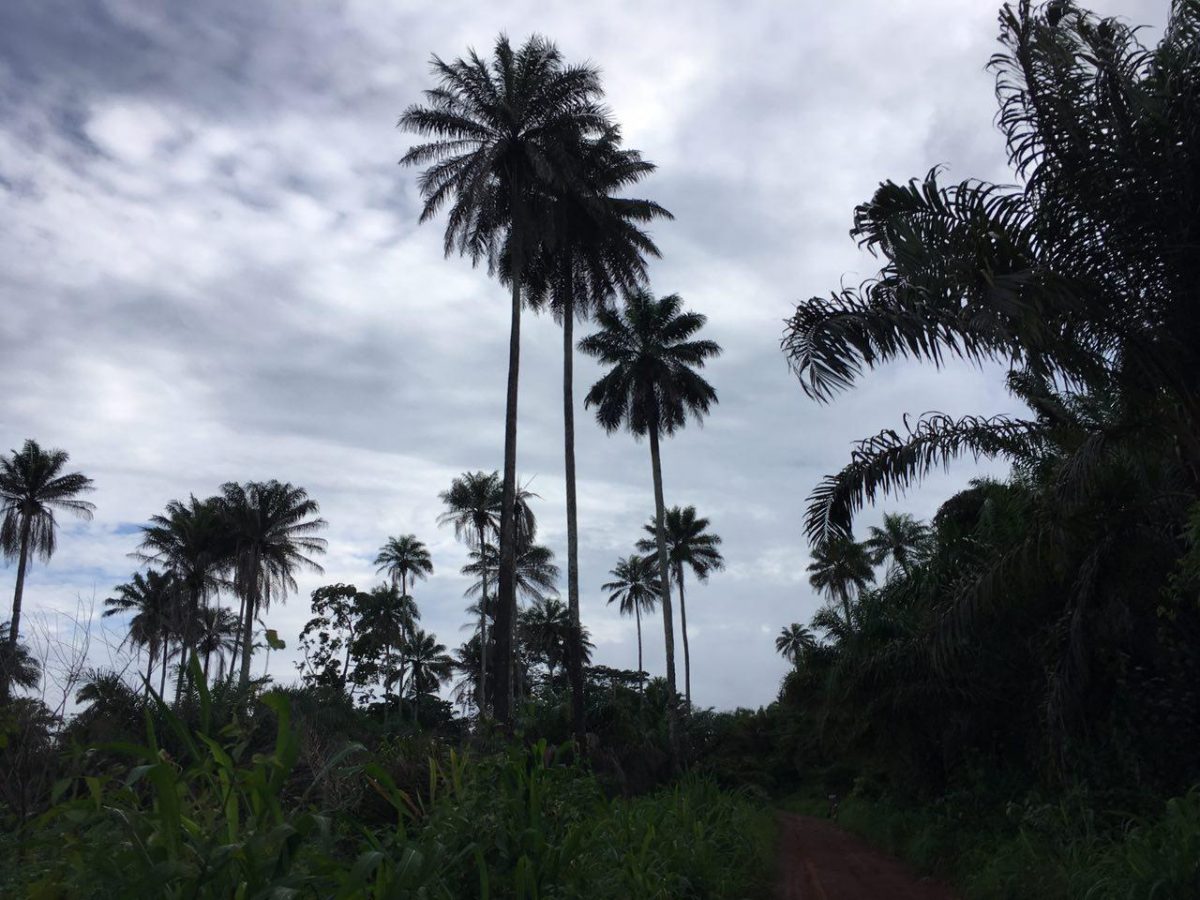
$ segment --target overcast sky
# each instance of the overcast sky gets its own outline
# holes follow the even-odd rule
[[[951,175],[1009,181],[986,62],[997,46],[994,0],[858,0],[854,2],[340,3],[5,0],[0,19],[0,450],[29,438],[70,451],[73,466],[96,480],[94,522],[62,521],[60,548],[49,566],[33,564],[25,597],[32,621],[104,597],[133,571],[138,526],[172,499],[211,495],[223,481],[276,478],[307,487],[329,522],[325,576],[303,576],[300,591],[268,614],[290,649],[271,658],[272,673],[287,681],[310,590],[325,582],[376,583],[372,559],[386,536],[413,532],[430,546],[437,573],[415,590],[424,625],[451,647],[462,641],[465,549],[437,522],[439,494],[460,471],[501,467],[508,308],[505,290],[461,258],[442,258],[442,221],[418,227],[416,173],[396,165],[411,140],[394,123],[430,82],[428,58],[489,50],[498,32],[548,35],[570,60],[596,63],[627,142],[660,166],[639,192],[669,207],[677,219],[653,229],[664,258],[651,267],[655,293],[679,292],[726,351],[706,372],[721,398],[710,419],[663,444],[666,503],[696,506],[722,536],[728,568],[688,594],[695,702],[721,708],[769,703],[785,669],[772,644],[781,626],[809,618],[821,602],[807,586],[801,513],[817,479],[843,465],[853,440],[901,424],[903,413],[1017,411],[997,371],[895,364],[827,407],[806,400],[777,346],[794,301],[867,277],[875,265],[847,236],[853,210],[883,178],[907,179],[944,164]],[[603,665],[635,666],[634,624],[606,606],[599,587],[653,510],[648,447],[625,434],[606,436],[581,407],[596,366],[576,361],[582,612]],[[542,537],[565,561],[561,420],[561,333],[552,320],[528,315],[523,326],[519,471],[535,492]],[[980,469],[965,462],[883,507],[927,516]],[[1161,25],[1168,0],[1103,0],[1095,9]],[[661,619],[645,624],[648,670],[663,671]],[[0,595],[11,590],[15,565],[0,574]]]

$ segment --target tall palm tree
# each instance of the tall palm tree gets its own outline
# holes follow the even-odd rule
[[[546,211],[548,192],[558,186],[578,181],[573,154],[583,141],[602,132],[607,125],[598,73],[593,67],[565,65],[558,50],[544,38],[533,36],[515,52],[505,36],[498,38],[490,61],[473,52],[448,64],[435,56],[431,65],[439,86],[425,92],[426,106],[411,105],[400,118],[400,127],[431,139],[409,149],[401,163],[426,167],[418,183],[425,202],[420,221],[432,219],[445,204],[450,206],[444,242],[446,254],[456,249],[476,262],[486,258],[493,272],[502,253],[508,254],[511,302],[500,545],[503,555],[499,584],[497,663],[507,674],[511,668],[512,627],[515,617],[517,411],[520,345],[520,319],[526,262],[537,255],[547,230]],[[503,687],[496,699],[496,714],[503,723],[510,721],[510,693]]]
[[[193,494],[187,503],[175,500],[168,503],[163,514],[152,516],[142,531],[142,542],[133,556],[143,562],[160,565],[170,573],[181,595],[177,604],[177,615],[173,623],[179,643],[179,668],[176,681],[176,699],[182,694],[185,677],[189,678],[189,657],[195,653],[194,641],[195,627],[202,604],[225,584],[224,572],[230,562],[233,547],[220,502],[215,497],[199,501]]]
[[[793,663],[794,666],[799,666],[805,654],[817,646],[815,634],[808,628],[798,623],[792,623],[791,625],[782,629],[775,642],[776,651]]]
[[[24,586],[30,555],[36,552],[47,563],[56,549],[56,510],[66,511],[84,519],[90,519],[95,507],[89,502],[79,499],[79,495],[93,490],[93,481],[80,473],[65,473],[70,454],[60,449],[43,449],[36,441],[28,439],[19,451],[15,450],[8,456],[0,456],[0,547],[6,560],[18,561],[8,639],[14,650],[18,643]],[[0,676],[0,700],[7,698],[7,682]]]
[[[676,506],[668,510],[665,517],[665,526],[668,556],[672,569],[672,574],[679,591],[681,626],[684,654],[686,704],[691,707],[690,676],[690,659],[684,586],[684,568],[689,566],[700,581],[705,582],[711,573],[725,568],[723,556],[717,548],[723,542],[719,535],[707,533],[710,522],[707,518],[697,517],[694,505],[683,508]],[[643,552],[653,552],[656,548],[657,527],[652,520],[644,529],[651,536],[638,542],[637,549]]]
[[[573,389],[574,321],[587,319],[596,308],[608,303],[617,290],[631,290],[646,282],[646,256],[659,257],[658,248],[640,226],[657,218],[673,218],[667,210],[652,201],[612,196],[653,172],[655,167],[636,151],[621,148],[619,130],[611,125],[597,140],[584,142],[579,163],[583,189],[555,190],[551,207],[551,239],[529,264],[529,302],[536,307],[547,303],[563,328],[563,396],[567,531],[567,583],[568,605],[574,630],[580,631],[577,511]],[[572,688],[572,714],[574,730],[579,740],[585,735],[582,652],[568,655],[568,673]],[[582,650],[581,632],[569,644]]]
[[[227,483],[222,486],[221,507],[234,544],[233,579],[235,588],[242,598],[241,627],[241,663],[240,682],[243,686],[249,682],[254,620],[259,611],[268,609],[272,595],[283,601],[289,590],[296,590],[295,573],[302,568],[321,574],[322,568],[311,555],[325,552],[326,540],[314,535],[328,524],[318,516],[320,506],[302,488],[275,480],[265,482]]]
[[[503,500],[503,485],[498,472],[488,473],[478,471],[464,473],[452,481],[450,488],[439,495],[446,509],[439,517],[438,525],[453,524],[456,537],[478,550],[490,541],[498,541]],[[517,493],[517,533],[519,542],[532,542],[536,535],[536,519],[527,500],[535,495],[521,487]],[[479,607],[479,627],[482,647],[487,647],[487,616],[491,608],[489,586],[496,582],[485,572],[481,572],[481,597]],[[480,674],[477,683],[479,693],[476,703],[481,715],[486,715],[486,696],[488,654],[482,651],[479,655]]]
[[[620,560],[610,572],[613,580],[602,585],[602,590],[609,592],[608,604],[617,603],[621,615],[633,615],[636,621],[638,652],[639,692],[644,694],[644,675],[641,612],[652,612],[661,594],[661,583],[655,570],[654,557],[632,554],[626,558]]]
[[[543,597],[534,600],[530,606],[521,612],[520,622],[523,646],[532,656],[546,663],[549,683],[553,687],[555,670],[560,666],[565,666],[572,650],[571,646],[575,633],[568,606],[556,597]],[[587,629],[583,628],[580,635],[582,646],[580,650],[583,664],[589,664],[594,647],[588,636]]]
[[[905,575],[910,574],[912,566],[923,558],[929,546],[931,531],[929,526],[908,514],[884,513],[882,527],[870,526],[864,545],[872,564],[877,566],[889,561],[892,569],[897,569]]]
[[[816,546],[812,552],[813,562],[806,568],[810,575],[809,581],[813,588],[824,593],[832,600],[841,603],[844,611],[846,628],[854,628],[850,602],[875,581],[870,557],[865,546],[850,537],[835,537]]]
[[[218,680],[223,676],[226,651],[232,655],[238,645],[239,623],[233,611],[217,606],[210,606],[201,610],[198,618],[196,650],[203,659],[202,672],[206,683],[208,679],[211,655],[216,652],[218,659]]]
[[[429,551],[423,542],[417,539],[415,535],[410,534],[397,537],[390,537],[375,559],[378,574],[388,573],[394,584],[398,581],[401,594],[408,594],[408,579],[424,579],[434,571]]]
[[[41,665],[31,652],[25,643],[11,644],[8,640],[0,641],[0,678],[7,684],[32,690],[41,682]],[[9,622],[3,622],[0,627],[4,629],[9,628]]]
[[[145,574],[135,573],[129,582],[116,586],[114,596],[106,599],[104,617],[133,613],[128,625],[128,634],[125,640],[134,646],[146,648],[147,664],[145,679],[145,691],[148,696],[151,689],[153,670],[161,648],[163,673],[165,680],[169,643],[180,622],[181,592],[173,573],[149,569]]]
[[[591,388],[585,399],[585,407],[597,406],[596,418],[609,434],[625,426],[637,439],[648,434],[654,486],[657,548],[659,559],[669,695],[668,709],[672,748],[678,762],[678,733],[672,611],[669,593],[669,573],[659,439],[685,426],[689,414],[699,422],[717,401],[715,389],[696,371],[721,352],[717,342],[693,338],[707,320],[702,314],[682,310],[683,299],[673,294],[656,300],[648,291],[640,290],[628,294],[623,310],[601,309],[596,317],[601,330],[581,340],[579,349],[611,369]]]

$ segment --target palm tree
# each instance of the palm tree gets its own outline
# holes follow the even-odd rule
[[[543,597],[534,600],[532,604],[522,612],[520,619],[521,631],[525,648],[532,656],[545,662],[548,673],[548,683],[553,686],[555,669],[559,666],[565,666],[571,652],[571,643],[574,638],[574,629],[568,606],[556,597]],[[593,646],[584,627],[580,636],[582,645],[581,651],[583,664],[590,662]]]
[[[597,420],[610,434],[624,426],[637,437],[649,435],[655,498],[656,536],[660,573],[668,684],[671,694],[669,713],[673,750],[678,760],[673,626],[669,593],[669,561],[666,542],[659,438],[685,426],[689,413],[699,422],[717,400],[714,388],[696,371],[721,350],[714,341],[692,339],[707,320],[702,314],[682,311],[682,298],[672,294],[657,300],[642,289],[628,294],[623,311],[601,309],[596,317],[601,330],[580,341],[580,349],[611,368],[585,397],[585,407],[597,406]]]
[[[476,262],[486,258],[493,272],[502,254],[509,256],[507,279],[511,288],[511,316],[506,404],[503,494],[500,541],[503,556],[499,584],[497,663],[506,674],[511,668],[512,626],[515,618],[517,409],[520,347],[520,319],[526,262],[536,257],[546,234],[547,191],[578,180],[573,154],[585,139],[602,133],[607,124],[598,74],[592,67],[566,66],[554,45],[535,35],[515,52],[505,36],[499,37],[490,62],[473,52],[448,64],[435,56],[431,64],[439,86],[425,92],[426,106],[411,105],[400,118],[400,127],[432,139],[411,148],[402,159],[402,164],[427,166],[418,183],[425,202],[420,221],[431,220],[446,203],[450,206],[444,242],[446,254],[456,249]],[[507,687],[496,698],[496,714],[503,723],[510,720],[511,702]]]
[[[221,508],[234,545],[233,583],[242,600],[241,623],[241,662],[240,685],[249,683],[254,621],[259,611],[268,609],[273,595],[284,601],[289,590],[296,590],[295,573],[302,568],[318,573],[324,570],[310,555],[325,552],[326,541],[314,535],[328,524],[318,516],[320,506],[300,487],[273,480],[267,482],[227,483],[222,486]]]
[[[0,642],[0,677],[6,685],[14,685],[31,690],[37,687],[41,678],[41,664],[32,654],[26,644],[22,643],[13,644],[5,640]],[[9,622],[3,622],[0,629],[9,628]]]
[[[908,514],[898,514],[884,513],[882,527],[871,526],[864,544],[872,565],[880,565],[890,560],[892,569],[897,569],[905,575],[910,574],[912,566],[925,556],[930,542],[930,527]]]
[[[503,505],[503,485],[498,472],[487,473],[478,471],[465,473],[453,480],[449,489],[438,495],[447,509],[439,516],[438,525],[452,524],[456,537],[477,549],[485,545],[490,538],[494,541],[499,539],[501,514]],[[536,519],[527,500],[535,495],[523,487],[517,491],[516,507],[518,541],[531,543],[536,535]],[[481,598],[479,606],[479,628],[482,647],[487,647],[487,615],[490,608],[489,585],[493,583],[484,571],[481,583]],[[480,672],[477,684],[479,692],[476,702],[481,715],[486,715],[487,653],[482,651],[479,655]]]
[[[1200,170],[1194,164],[1197,128],[1192,89],[1200,6],[1174,2],[1157,48],[1143,47],[1138,30],[1120,19],[1100,19],[1069,2],[1006,4],[1001,13],[1001,51],[992,58],[1001,127],[1015,174],[1010,187],[969,179],[945,186],[937,169],[903,184],[887,181],[854,212],[853,238],[884,260],[879,272],[856,287],[800,303],[784,334],[783,348],[807,395],[824,402],[855,384],[863,373],[898,359],[997,361],[1021,377],[1071,386],[1071,393],[1123,398],[1127,422],[1074,446],[1060,476],[1063,496],[1088,496],[1098,459],[1130,444],[1111,440],[1113,434],[1134,433],[1133,442],[1161,441],[1172,444],[1192,487],[1200,483],[1200,317],[1195,316],[1195,198],[1200,190]],[[849,466],[826,478],[810,498],[806,529],[813,543],[850,532],[854,513],[883,493],[898,493],[957,456],[1014,456],[1040,444],[1057,426],[1055,404],[1036,397],[1037,418],[926,415],[902,432],[889,428],[858,445]]]
[[[212,606],[201,609],[197,624],[197,638],[196,649],[203,659],[202,673],[207,683],[211,656],[215,652],[218,658],[218,681],[222,678],[226,650],[232,655],[238,645],[239,625],[237,618],[232,611],[218,606]]]
[[[644,694],[644,675],[641,618],[642,612],[652,612],[661,594],[661,583],[654,570],[654,557],[632,554],[626,558],[620,560],[610,572],[613,580],[602,585],[602,590],[609,592],[608,604],[617,603],[621,615],[633,615],[636,621],[638,653],[639,692]]]
[[[220,502],[215,497],[199,501],[193,494],[187,503],[175,500],[167,504],[164,514],[152,516],[142,531],[142,543],[133,556],[143,562],[161,565],[170,573],[181,595],[176,605],[177,614],[171,623],[180,645],[179,666],[176,683],[176,699],[181,696],[190,655],[194,655],[194,633],[199,611],[209,596],[225,585],[223,574],[230,561],[232,546]]]
[[[173,574],[150,569],[145,574],[135,573],[129,582],[115,587],[115,596],[105,599],[104,617],[134,613],[128,624],[129,632],[125,640],[134,646],[147,648],[147,667],[145,677],[145,691],[148,696],[151,689],[153,669],[162,648],[162,681],[165,682],[169,643],[180,622],[180,608],[181,592]]]
[[[451,676],[455,663],[454,659],[446,653],[446,647],[437,641],[434,635],[416,629],[405,642],[405,653],[411,667],[410,685],[414,708],[414,720],[418,719],[419,702],[421,697],[432,694]]]
[[[836,537],[815,547],[812,554],[813,561],[807,568],[813,588],[826,594],[832,600],[841,603],[844,611],[846,627],[852,629],[851,599],[858,596],[874,579],[871,559],[865,546],[849,537]]]
[[[414,535],[410,534],[399,537],[390,537],[375,559],[378,574],[387,573],[395,584],[398,580],[401,593],[408,594],[408,579],[424,579],[434,571],[428,548]]]
[[[402,697],[407,666],[406,646],[409,638],[416,631],[416,623],[420,618],[420,612],[411,595],[402,593],[395,584],[378,586],[365,598],[363,614],[359,624],[360,643],[378,648],[382,646],[385,653],[384,689],[385,697],[394,686],[397,697]],[[398,669],[393,662],[393,657],[398,655],[400,663]]]
[[[596,308],[607,303],[618,289],[631,290],[646,282],[646,256],[659,257],[658,248],[639,225],[657,218],[674,218],[662,206],[647,200],[613,197],[613,193],[635,184],[656,169],[636,151],[620,148],[620,133],[615,126],[607,129],[597,140],[584,143],[579,165],[584,189],[555,190],[551,210],[551,239],[529,265],[528,294],[531,305],[549,304],[556,319],[563,325],[563,394],[567,529],[567,582],[568,604],[574,630],[580,630],[577,514],[573,387],[574,321],[587,319]],[[574,731],[580,740],[585,735],[582,652],[568,655],[568,673],[572,688],[572,714]],[[570,643],[582,650],[579,634]]]
[[[697,518],[694,505],[683,508],[676,506],[668,510],[665,517],[665,526],[668,556],[679,592],[680,609],[685,671],[685,695],[687,706],[691,707],[690,676],[690,662],[684,586],[684,566],[688,566],[703,583],[711,572],[724,569],[724,559],[717,548],[722,542],[720,536],[707,533],[710,522],[707,518]],[[644,527],[650,537],[639,541],[637,547],[641,552],[653,552],[656,548],[657,524],[653,520]]]
[[[555,593],[561,574],[559,567],[553,562],[554,554],[548,547],[538,544],[529,544],[519,549],[514,583],[518,598],[533,601],[543,601],[549,596]],[[465,597],[482,597],[484,583],[495,580],[501,565],[500,553],[493,544],[488,543],[477,549],[471,550],[469,554],[471,562],[461,569],[464,575],[474,576],[477,580],[466,590]]]
[[[92,480],[80,473],[63,473],[69,459],[68,452],[58,449],[43,450],[37,441],[26,440],[21,450],[0,457],[0,547],[6,560],[17,560],[17,569],[8,639],[14,653],[18,641],[25,579],[31,553],[37,553],[43,561],[49,561],[56,547],[56,510],[63,510],[84,519],[90,519],[95,508],[90,502],[78,499],[78,495],[94,490]],[[7,682],[0,676],[0,701],[7,699]]]
[[[798,667],[805,654],[817,646],[816,637],[809,628],[798,623],[792,623],[791,625],[782,629],[775,642],[776,651]]]

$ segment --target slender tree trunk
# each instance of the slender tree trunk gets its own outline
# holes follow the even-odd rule
[[[637,632],[638,654],[639,694],[644,694],[644,676],[643,653],[642,635],[640,613],[640,603],[634,603]]]
[[[849,590],[843,590],[842,595],[843,605],[847,628],[849,631],[853,631],[853,623],[851,609]]]
[[[481,574],[480,638],[480,677],[477,690],[478,698],[477,702],[481,719],[487,716],[487,625],[488,583],[486,564],[482,569]],[[482,524],[479,528],[479,543],[481,555],[481,562],[485,538],[485,531]]]
[[[242,633],[242,653],[239,686],[244,687],[249,684],[252,652],[253,634],[253,625],[259,599],[260,571],[258,551],[253,554],[251,577],[248,593],[244,600],[244,619]]]
[[[164,639],[162,651],[163,652],[160,676],[160,688],[159,695],[160,701],[165,697],[165,684],[169,663],[169,639]]]
[[[16,650],[19,638],[19,629],[25,579],[27,568],[31,527],[31,518],[25,514],[22,522],[18,555],[18,566],[8,641],[10,648],[10,659],[16,660]],[[0,672],[0,703],[7,702],[10,696],[11,688],[10,674],[6,669]]]
[[[211,654],[211,650],[207,650],[204,654],[203,671],[203,677],[206,684],[208,683],[208,678]]]
[[[516,616],[515,599],[516,532],[515,525],[517,430],[523,264],[520,223],[513,222],[511,316],[506,402],[502,507],[501,512],[500,559],[495,641],[496,646],[497,688],[494,699],[495,717],[505,726],[510,726],[512,721],[514,624]],[[520,187],[514,182],[513,190],[514,210],[520,210]],[[514,218],[519,218],[519,212],[514,212]]]
[[[190,685],[190,675],[188,671],[190,658],[193,654],[192,641],[194,622],[199,605],[198,590],[193,587],[189,589],[186,603],[180,652],[180,667],[177,677],[175,703],[179,705],[182,695],[186,677]]]
[[[244,591],[240,599],[239,611],[237,620],[238,624],[236,631],[234,645],[231,657],[228,675],[230,683],[232,682],[234,673],[239,665],[239,651],[242,650],[242,635],[245,612],[246,601]]]
[[[152,640],[149,643],[147,650],[148,659],[147,660],[147,665],[145,689],[145,695],[148,699],[151,690],[153,670],[158,651],[157,642]]]
[[[568,262],[563,311],[563,397],[567,532],[567,578],[570,627],[566,651],[566,667],[571,690],[572,723],[576,739],[583,746],[586,732],[581,617],[580,613],[575,445],[573,394],[573,343],[574,297]]]
[[[681,630],[684,657],[685,679],[685,699],[686,707],[690,710],[692,704],[690,686],[690,659],[687,629],[685,597],[684,590],[684,576],[682,564],[676,565],[676,578],[678,583],[680,604]]]
[[[655,500],[656,541],[658,550],[664,628],[668,698],[667,712],[669,739],[673,767],[678,770],[680,761],[677,696],[675,669],[673,621],[669,587],[669,568],[664,521],[665,513],[657,420],[655,414],[649,430]]]
[[[19,639],[19,630],[22,607],[24,586],[28,562],[31,527],[31,518],[25,514],[21,526],[18,565],[8,640],[14,652]]]

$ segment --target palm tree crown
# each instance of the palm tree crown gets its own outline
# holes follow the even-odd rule
[[[701,581],[705,581],[711,573],[724,568],[724,559],[718,548],[722,541],[721,536],[707,532],[710,525],[709,519],[697,516],[695,506],[682,507],[677,506],[667,509],[664,520],[669,556],[676,578],[681,576],[686,564]],[[638,541],[637,547],[640,552],[653,552],[656,548],[656,525],[652,520],[643,527],[648,536]]]
[[[699,422],[717,400],[715,389],[696,371],[721,352],[716,341],[692,338],[707,321],[703,314],[682,311],[682,297],[671,294],[656,300],[649,292],[640,289],[629,294],[622,310],[600,309],[595,316],[600,330],[580,341],[579,349],[610,369],[588,392],[584,406],[596,408],[596,419],[610,433],[624,426],[639,437],[653,430],[657,435],[669,435],[685,424],[689,414]]]
[[[777,652],[793,663],[798,666],[806,653],[812,650],[817,644],[816,637],[810,629],[798,623],[794,623],[781,630],[780,635],[776,637],[775,645]]]
[[[864,544],[872,565],[881,565],[890,560],[891,566],[907,575],[913,566],[923,559],[928,549],[931,532],[929,526],[908,514],[884,513],[882,527],[871,526]]]
[[[637,612],[652,612],[660,597],[660,584],[655,568],[656,563],[653,556],[632,554],[618,561],[610,572],[613,580],[602,585],[602,590],[609,593],[607,604],[617,603],[621,615],[634,616]]]
[[[424,579],[434,571],[429,552],[424,543],[417,539],[415,535],[410,534],[397,537],[390,537],[375,559],[378,573],[387,573],[394,582],[399,582],[402,593],[408,593],[408,579]]]
[[[847,627],[852,627],[851,600],[875,580],[871,561],[865,546],[849,537],[838,537],[817,545],[812,552],[813,562],[807,567],[811,586],[843,605]]]

